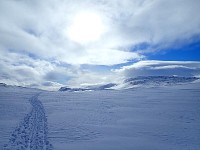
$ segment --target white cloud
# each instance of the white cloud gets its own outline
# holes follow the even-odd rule
[[[2,82],[24,85],[35,85],[43,87],[48,85],[59,86],[66,83],[72,85],[89,84],[98,81],[101,83],[110,81],[114,75],[112,71],[105,75],[99,72],[85,71],[78,67],[83,64],[112,66],[112,65],[125,63],[129,61],[137,61],[145,58],[145,52],[153,52],[168,47],[173,47],[175,42],[177,47],[178,46],[192,42],[194,37],[200,34],[200,2],[199,0],[178,0],[174,1],[166,0],[122,0],[111,0],[107,1],[103,0],[89,0],[85,1],[79,0],[66,0],[68,1],[56,0],[29,1],[23,0],[9,0],[0,2],[0,46],[1,58],[0,63],[1,69],[0,78]],[[70,37],[67,32],[72,27],[75,16],[78,14],[86,11],[94,14],[100,18],[98,20],[103,28],[103,32],[98,34],[98,39],[94,34],[90,34],[97,39],[93,40],[89,39],[82,43]],[[134,66],[125,67],[120,70],[131,70],[129,67],[134,69],[143,67],[143,72],[137,74],[143,74],[145,67],[149,69],[153,65],[154,72],[160,70],[173,70],[173,68],[179,70],[188,70],[187,75],[195,65],[195,63],[189,64],[178,62],[167,64],[158,65],[154,66],[154,64],[159,62],[152,61],[147,62],[143,61],[135,64]],[[142,43],[147,43],[150,48],[146,50],[134,51],[133,48]],[[82,36],[80,40],[84,41]]]
[[[28,86],[32,84],[39,84],[44,81],[42,79],[44,75],[55,68],[55,66],[49,62],[42,60],[37,59],[33,59],[25,55],[14,53],[7,53],[3,51],[0,51],[0,67],[2,68],[0,74],[0,82],[4,82],[4,83],[17,85]]]
[[[72,79],[67,82],[67,85],[73,87],[82,87],[90,85],[101,84],[113,83],[118,82],[119,78],[114,72],[104,73],[98,72],[94,72],[86,70],[81,70],[83,71],[80,71],[75,75],[74,76]]]
[[[133,1],[129,0],[121,1],[89,1],[82,1],[78,0],[74,1],[23,1],[25,0],[19,1],[11,0],[9,1],[1,1],[0,10],[0,18],[1,22],[0,27],[0,36],[1,46],[5,49],[11,49],[17,52],[25,52],[33,54],[42,59],[46,58],[57,59],[57,60],[71,64],[99,64],[110,65],[123,63],[130,59],[141,59],[142,56],[131,52],[127,53],[130,49],[129,48],[141,43],[148,43],[152,46],[158,45],[167,46],[171,45],[175,42],[188,40],[200,33],[200,27],[199,29],[200,19],[199,12],[200,2],[197,0],[181,0],[175,1],[161,0],[139,0]],[[80,12],[84,12],[86,10],[89,12],[94,13],[101,17],[102,23],[106,28],[106,32],[96,41],[92,41],[86,44],[82,44],[74,42],[66,35],[66,30],[68,30],[73,22],[73,18]],[[91,57],[98,58],[98,61],[90,61]],[[115,61],[112,60],[112,55],[115,55]],[[104,58],[108,58],[105,62]]]
[[[66,35],[66,30],[70,29],[73,22],[73,18],[75,17],[76,13],[85,10],[88,3],[82,3],[81,1],[79,6],[75,6],[77,4],[71,1],[64,3],[64,5],[62,1],[50,1],[38,2],[34,3],[25,1],[3,1],[1,5],[1,11],[0,20],[1,18],[0,32],[1,47],[5,49],[11,49],[16,52],[24,52],[33,54],[42,59],[50,58],[51,59],[56,59],[59,61],[71,64],[102,64],[109,65],[118,64],[126,61],[130,59],[140,59],[140,55],[133,53],[133,54],[124,51],[124,49],[118,49],[112,50],[116,46],[109,47],[104,44],[101,39],[95,42],[88,43],[86,44],[76,43],[69,39],[67,33]],[[116,57],[114,62],[111,58],[110,60],[111,55],[117,56]],[[93,7],[98,7],[95,2]],[[91,57],[95,59],[95,61],[91,60],[90,61]],[[95,12],[91,7],[91,12]],[[105,62],[105,58],[110,58],[108,59]],[[116,39],[110,39],[114,41]],[[97,57],[100,55],[102,57]]]
[[[110,82],[114,82],[113,77],[115,77],[114,73],[110,72],[105,72],[107,73],[101,72],[95,71],[95,72],[87,69],[83,69],[79,66],[75,66],[71,65],[65,66],[56,62],[50,62],[46,60],[35,59],[25,55],[11,52],[7,53],[4,51],[0,51],[0,66],[1,70],[0,75],[0,83],[5,83],[11,85],[31,87],[49,90],[58,90],[62,86],[69,85],[67,86],[77,87],[92,84],[100,84]]]
[[[140,61],[131,65],[127,66],[123,66],[121,69],[112,70],[124,78],[127,78],[141,76],[171,76],[175,75],[180,76],[199,76],[200,74],[200,62],[194,61],[163,61],[149,60],[145,61]]]

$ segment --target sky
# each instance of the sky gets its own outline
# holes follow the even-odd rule
[[[8,0],[0,2],[0,82],[12,85],[17,85],[52,90],[56,90],[63,86],[79,87],[94,84],[103,84],[113,82],[121,82],[126,78],[138,76],[174,75],[181,76],[200,76],[200,14],[200,0],[194,0],[111,0],[41,0]]]

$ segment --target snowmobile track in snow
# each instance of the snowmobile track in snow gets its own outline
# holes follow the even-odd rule
[[[41,101],[38,100],[39,93],[30,98],[30,102],[32,106],[32,109],[30,113],[25,116],[23,121],[20,124],[13,132],[9,140],[8,144],[4,145],[4,150],[52,150],[53,148],[51,144],[49,143],[47,135],[48,134],[47,119],[45,115],[44,107],[43,106],[41,102]]]

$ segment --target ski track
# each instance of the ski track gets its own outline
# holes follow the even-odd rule
[[[47,136],[48,134],[47,119],[45,115],[45,111],[41,101],[38,100],[38,97],[40,93],[37,94],[30,98],[30,102],[32,106],[32,109],[30,113],[25,116],[23,121],[20,124],[13,132],[9,140],[8,144],[5,144],[3,148],[5,150],[52,150],[53,148],[49,141]]]

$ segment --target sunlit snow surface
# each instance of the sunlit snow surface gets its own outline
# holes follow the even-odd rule
[[[0,87],[0,149],[5,149],[5,145],[9,146],[12,135],[21,125],[26,117],[34,108],[40,110],[40,106],[47,121],[43,116],[42,120],[45,120],[45,124],[48,131],[42,139],[53,145],[54,150],[142,150],[199,150],[200,146],[200,83],[191,84],[167,87],[151,88],[139,88],[127,90],[114,91],[99,91],[77,92],[48,92],[15,87]],[[38,97],[39,107],[31,104],[30,100],[35,94],[42,92]],[[40,127],[36,127],[34,132],[29,131],[35,133],[39,133]],[[32,147],[28,143],[28,148],[34,150],[38,148]],[[18,139],[18,144],[26,142]],[[15,144],[12,150],[19,148]],[[29,139],[34,141],[34,135]],[[46,150],[47,146],[41,145]]]

